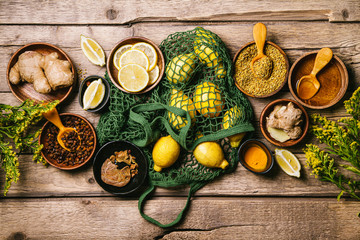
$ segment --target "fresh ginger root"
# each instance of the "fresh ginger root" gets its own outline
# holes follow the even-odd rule
[[[52,90],[56,90],[60,88],[71,86],[73,83],[73,72],[72,74],[70,63],[66,61],[58,59],[58,54],[55,52],[45,56],[37,52],[33,51],[26,51],[20,55],[17,63],[10,69],[9,79],[12,84],[18,84],[22,81],[26,81],[30,83],[33,83],[35,91],[42,93],[48,93]]]

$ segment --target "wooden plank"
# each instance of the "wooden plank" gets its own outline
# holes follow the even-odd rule
[[[0,9],[4,10],[0,16],[0,23],[5,24],[117,24],[131,24],[141,22],[148,22],[171,21],[175,22],[183,21],[257,21],[260,19],[263,21],[322,21],[351,22],[360,20],[359,7],[359,2],[355,0],[337,1],[317,1],[305,0],[292,2],[277,0],[279,1],[253,1],[247,0],[237,4],[231,1],[218,1],[214,0],[208,1],[203,0],[191,1],[180,1],[178,0],[165,2],[160,0],[134,1],[129,2],[124,0],[111,1],[111,0],[102,1],[100,5],[90,1],[78,1],[74,2],[69,0],[59,2],[55,1],[47,1],[40,4],[35,0],[23,2],[25,1],[15,0],[17,1],[0,1]],[[36,9],[36,14],[30,14],[32,9]]]
[[[193,29],[196,25],[186,25],[179,23],[147,23],[145,24],[137,24],[129,28],[118,26],[56,26],[0,25],[0,32],[5,32],[8,34],[0,36],[0,55],[5,56],[0,62],[0,71],[1,81],[5,84],[0,84],[0,91],[10,91],[6,83],[6,71],[8,62],[15,51],[22,46],[31,42],[47,42],[58,46],[64,50],[71,58],[80,74],[80,79],[87,75],[94,74],[101,75],[105,72],[106,68],[93,65],[85,57],[80,48],[80,34],[95,38],[103,47],[108,56],[114,45],[122,39],[131,36],[143,36],[153,40],[157,45],[170,34],[179,31],[184,31]],[[360,40],[356,37],[360,34],[360,24],[332,24],[320,22],[311,23],[303,22],[298,23],[288,22],[276,22],[268,24],[268,39],[276,43],[284,49],[288,56],[291,64],[299,57],[308,52],[318,50],[323,47],[330,47],[339,58],[343,60],[348,69],[350,81],[349,91],[353,91],[360,83],[360,53],[356,46],[360,44]],[[223,23],[211,25],[205,24],[200,25],[219,35],[227,46],[230,52],[231,58],[245,44],[252,40],[252,23]]]
[[[146,221],[139,214],[136,200],[125,200],[117,198],[46,198],[44,199],[5,199],[0,202],[1,223],[0,238],[5,239],[114,239],[114,237],[121,239],[229,239],[233,238],[250,239],[347,239],[354,240],[360,238],[358,213],[360,209],[360,203],[352,201],[339,201],[326,199],[272,198],[194,198],[186,215],[186,220],[174,228],[162,229]],[[164,223],[172,221],[185,204],[185,199],[173,198],[162,198],[149,201],[145,208],[145,213]]]

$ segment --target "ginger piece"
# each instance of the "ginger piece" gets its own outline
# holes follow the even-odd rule
[[[47,79],[53,91],[58,89],[71,86],[73,83],[73,74],[71,70],[71,66],[69,62],[65,60],[62,60],[58,59],[58,53],[54,52],[52,53],[44,56],[42,62],[43,62],[42,66],[44,70]]]
[[[302,111],[299,109],[294,107],[294,104],[290,101],[287,106],[283,106],[279,105],[275,106],[273,111],[268,115],[270,116],[266,118],[267,122],[267,129],[272,128],[283,130],[287,134],[290,139],[296,139],[300,137],[302,133],[302,130],[300,126],[302,122]],[[277,134],[271,134],[271,133],[275,131],[270,131],[270,135],[276,139]],[[278,139],[283,141],[285,138]]]
[[[39,53],[34,51],[26,51],[19,56],[18,61],[10,70],[9,78],[10,82],[14,84],[18,84],[22,81],[26,81],[33,84],[36,91],[40,93],[48,93],[52,90],[47,80],[41,67],[42,61],[43,56]]]

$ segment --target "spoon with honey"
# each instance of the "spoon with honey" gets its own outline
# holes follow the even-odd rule
[[[76,130],[76,129],[69,127],[65,127],[62,123],[60,119],[60,117],[56,108],[53,108],[53,109],[44,113],[43,114],[44,117],[49,121],[59,128],[59,132],[57,136],[57,140],[61,147],[68,151],[72,152],[78,149],[80,149],[79,148],[81,144],[81,139],[79,135]],[[64,140],[67,138],[63,136],[69,136],[67,135],[72,134],[72,132],[75,132],[76,135],[79,140],[78,145],[77,147],[73,149],[69,149],[64,142]]]
[[[250,64],[250,66],[255,76],[260,79],[267,79],[271,76],[273,65],[272,61],[269,57],[264,54],[264,48],[267,32],[266,26],[262,23],[258,23],[254,25],[253,30],[253,35],[254,39],[257,49],[257,54],[252,60]]]
[[[311,98],[317,93],[320,88],[320,83],[317,79],[316,76],[318,72],[322,69],[329,63],[333,56],[333,51],[329,48],[323,48],[317,53],[313,68],[310,74],[302,77],[297,82],[297,91],[298,95],[301,99],[306,100]]]

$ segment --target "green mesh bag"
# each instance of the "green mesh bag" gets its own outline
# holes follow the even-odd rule
[[[132,95],[121,92],[111,83],[111,90],[109,112],[101,116],[97,129],[97,133],[100,144],[113,140],[124,139],[132,142],[142,148],[149,161],[149,188],[139,197],[139,212],[147,220],[161,227],[171,227],[181,220],[193,194],[207,183],[220,175],[234,171],[237,165],[237,150],[229,140],[233,136],[254,130],[251,121],[253,117],[253,112],[249,102],[240,91],[236,89],[232,76],[233,72],[232,62],[225,45],[219,37],[210,31],[198,27],[193,30],[171,34],[161,43],[160,48],[164,54],[166,65],[165,74],[159,85],[150,92],[140,95]],[[185,207],[174,221],[168,224],[163,224],[148,216],[143,211],[143,204],[155,187],[175,187],[180,185],[190,185],[190,190]],[[159,172],[153,171],[152,149],[157,139],[169,134],[183,147],[178,159],[172,166]],[[215,141],[219,143],[229,164],[226,169],[214,168],[209,168],[198,163],[192,153],[196,146],[204,141]]]

